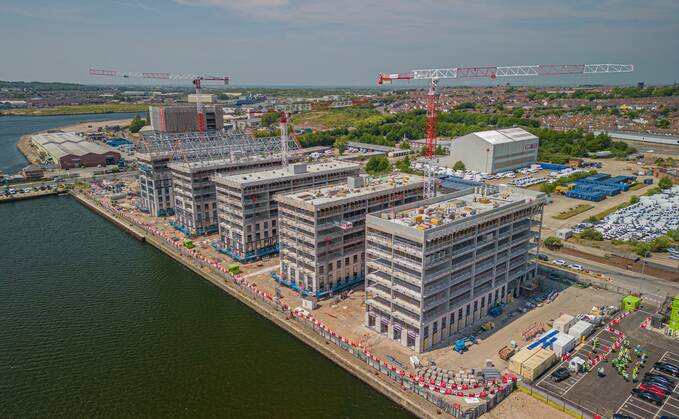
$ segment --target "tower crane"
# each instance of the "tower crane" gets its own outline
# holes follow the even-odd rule
[[[435,197],[435,182],[432,161],[436,152],[436,145],[438,118],[438,106],[439,102],[438,81],[442,79],[476,78],[519,77],[614,73],[633,72],[633,65],[629,64],[544,64],[541,65],[501,66],[479,67],[462,67],[435,69],[425,69],[413,70],[403,73],[379,73],[378,78],[378,85],[388,84],[397,80],[428,80],[430,84],[427,99],[425,158],[430,161],[425,166],[425,179],[424,194],[425,198]]]
[[[114,70],[90,69],[89,75],[128,78],[159,79],[170,80],[191,80],[196,90],[196,94],[197,126],[198,132],[205,132],[206,128],[203,104],[200,97],[201,91],[201,85],[202,81],[222,81],[227,86],[230,78],[226,76],[214,76],[183,74],[178,74],[159,72],[123,72]]]

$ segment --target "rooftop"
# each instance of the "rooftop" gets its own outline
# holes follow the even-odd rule
[[[284,168],[246,173],[234,175],[218,174],[214,177],[215,182],[233,185],[239,185],[265,183],[283,180],[287,178],[309,176],[326,172],[341,171],[358,171],[361,165],[340,161],[331,161],[322,163],[312,164],[301,163],[291,164]]]
[[[112,153],[114,152],[98,144],[89,141],[73,133],[60,133],[44,133],[33,135],[32,138],[33,143],[42,148],[50,155],[57,160],[64,156],[69,155],[82,156],[88,154],[101,154]]]
[[[358,177],[350,177],[345,185],[337,185],[308,190],[282,195],[279,199],[292,203],[304,204],[313,207],[349,199],[387,191],[414,185],[423,186],[423,177],[412,175],[393,175],[375,178],[365,175]]]
[[[536,140],[537,137],[522,128],[510,128],[508,129],[492,130],[473,133],[469,135],[474,135],[492,144],[501,144],[529,140]]]
[[[446,225],[467,220],[514,205],[544,199],[544,194],[534,191],[511,187],[504,184],[497,187],[492,186],[472,188],[445,195],[373,214],[382,220],[420,231],[433,230],[440,228]]]

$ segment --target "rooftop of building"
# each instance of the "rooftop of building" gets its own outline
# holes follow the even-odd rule
[[[384,222],[405,227],[412,230],[422,231],[435,230],[449,224],[458,223],[471,220],[492,212],[501,210],[519,204],[541,200],[546,196],[540,192],[503,185],[496,186],[486,186],[467,189],[372,214]]]
[[[32,138],[33,143],[42,148],[49,154],[57,160],[62,157],[68,155],[83,156],[87,154],[101,154],[112,153],[114,152],[101,145],[89,141],[81,137],[74,133],[59,132],[57,133],[44,133],[33,135]]]
[[[475,136],[493,145],[524,141],[529,140],[537,140],[538,138],[531,133],[521,128],[511,128],[507,129],[494,130],[475,132],[467,135]]]
[[[278,199],[291,203],[295,203],[304,204],[308,206],[319,206],[324,204],[333,203],[341,201],[404,187],[415,185],[422,187],[424,179],[422,177],[414,175],[393,175],[382,177],[371,177],[366,175],[362,175],[358,177],[349,177],[346,184],[330,186],[308,190],[283,195]]]
[[[303,163],[297,163],[291,164],[286,167],[272,170],[259,171],[232,175],[222,174],[216,174],[213,180],[217,183],[242,186],[243,185],[263,183],[267,183],[296,177],[311,176],[322,173],[338,171],[358,171],[361,165],[340,161],[330,161],[327,162],[311,164]]]

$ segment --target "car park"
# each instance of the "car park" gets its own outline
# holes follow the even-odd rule
[[[562,381],[565,380],[571,376],[570,372],[567,368],[563,367],[556,370],[551,374],[552,380],[557,383]]]
[[[655,403],[657,405],[662,405],[663,398],[653,393],[636,388],[632,390],[632,395],[643,400],[651,403]]]
[[[662,389],[652,384],[648,383],[649,384],[643,383],[639,386],[640,391],[641,390],[646,391],[654,393],[663,398],[667,396],[667,393]]]
[[[654,368],[660,371],[665,373],[676,377],[679,376],[679,368],[672,364],[664,362],[657,362],[654,364]]]

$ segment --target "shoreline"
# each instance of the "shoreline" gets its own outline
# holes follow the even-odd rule
[[[422,418],[453,417],[430,402],[415,394],[398,388],[395,384],[386,380],[384,376],[374,369],[364,364],[353,362],[355,358],[330,342],[272,307],[261,303],[230,281],[221,278],[207,267],[200,266],[193,262],[187,257],[173,250],[156,237],[130,223],[115,216],[82,194],[73,192],[69,194],[79,203],[118,227],[138,240],[148,243],[202,277],[263,317],[277,325],[300,341],[318,352],[377,391],[414,415]]]
[[[73,116],[106,115],[114,114],[137,113],[141,114],[148,113],[148,109],[140,111],[134,110],[122,110],[98,112],[75,112],[53,113],[42,114],[38,113],[37,114],[25,113],[8,113],[0,112],[0,118],[5,117],[52,117],[69,116]]]

